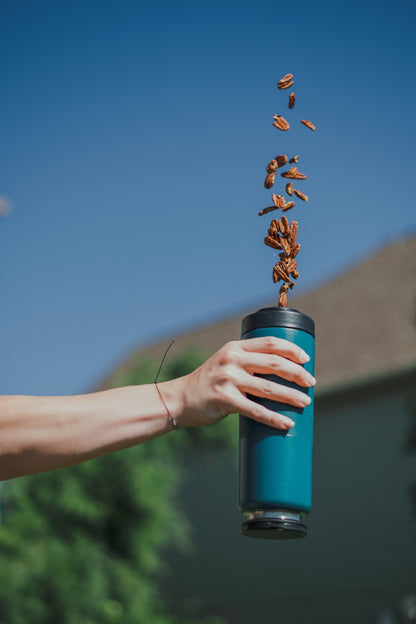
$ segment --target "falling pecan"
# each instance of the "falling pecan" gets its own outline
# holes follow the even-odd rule
[[[283,131],[285,131],[289,130],[290,126],[288,122],[280,115],[275,114],[273,117],[274,121],[272,125],[279,129]]]
[[[296,270],[297,266],[297,262],[293,259],[291,259],[288,264],[287,266],[287,270],[288,274],[291,274]]]
[[[286,193],[290,196],[294,195],[293,194],[293,184],[294,183],[290,182],[286,184]]]
[[[276,219],[275,218],[272,222],[270,227],[275,227],[278,232],[283,234],[285,230],[285,229],[282,222],[280,220]]]
[[[285,204],[285,200],[283,196],[279,194],[273,194],[272,196],[272,200],[276,208],[283,208],[284,204]]]
[[[274,159],[269,162],[267,168],[266,166],[266,171],[267,173],[271,173],[276,172],[277,168],[279,167],[278,162],[276,159]]]
[[[274,204],[274,206],[267,207],[258,212],[258,216],[261,216],[268,213],[273,211],[277,209],[277,208]]]
[[[298,242],[291,250],[291,258],[295,258],[296,256],[299,252],[301,246]]]
[[[282,234],[284,235],[288,235],[290,232],[290,228],[289,223],[287,217],[283,215],[281,221],[283,227],[282,230]]]
[[[306,120],[300,120],[302,124],[303,124],[310,129],[314,131],[316,129],[314,124],[310,121]]]
[[[286,238],[281,237],[283,238],[280,239],[281,245],[287,257],[288,256],[289,256],[291,249],[290,250],[290,245]]]
[[[279,300],[278,301],[278,305],[281,307],[286,307],[287,305],[287,296],[285,292],[280,292]]]
[[[295,206],[295,202],[294,201],[290,201],[286,203],[285,203],[283,207],[282,206],[282,211],[286,211],[294,207]]]
[[[298,171],[297,167],[292,167],[286,172],[282,172],[281,176],[287,178],[295,179],[300,180],[306,179],[306,175],[305,175]]]
[[[297,163],[299,159],[299,155],[296,155],[290,159],[289,162],[291,164],[295,164]]]
[[[300,199],[304,201],[308,201],[308,196],[304,194],[304,193],[296,189],[293,190],[293,191],[296,196]]]
[[[288,283],[292,283],[291,279],[278,262],[274,267],[273,273],[277,273],[276,274],[278,278],[276,281],[280,280],[279,279],[284,281]]]
[[[290,239],[292,247],[294,245],[295,245],[297,239],[298,227],[298,222],[296,221],[292,221],[290,225],[289,234]]]
[[[282,249],[282,247],[279,242],[270,236],[268,236],[264,238],[264,243],[269,246],[275,249]]]
[[[273,220],[270,225],[268,231],[269,236],[271,236],[277,239],[279,232],[279,231],[276,224],[276,220]]]
[[[276,173],[268,173],[268,175],[266,177],[264,184],[265,188],[269,189],[270,188],[273,186],[275,179],[275,177]]]
[[[288,73],[280,79],[281,80],[277,83],[278,89],[285,89],[293,85],[294,83],[293,78],[293,74],[289,73]]]
[[[276,163],[277,161],[277,166],[280,167],[284,166],[288,161],[288,157],[285,155],[277,155],[275,158]]]
[[[289,109],[292,109],[294,107],[295,103],[295,93],[293,92],[291,92],[289,96]]]

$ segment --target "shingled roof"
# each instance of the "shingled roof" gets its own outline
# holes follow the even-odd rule
[[[318,379],[317,391],[323,393],[336,387],[358,383],[366,379],[395,374],[416,367],[416,236],[393,243],[336,278],[300,296],[291,298],[290,306],[307,314],[314,319],[316,327],[316,375]],[[259,305],[226,319],[162,341],[140,348],[100,386],[101,389],[111,387],[112,378],[118,371],[131,368],[138,359],[145,356],[160,360],[169,339],[175,338],[175,353],[192,346],[204,348],[208,352],[213,352],[229,340],[239,339],[241,320],[246,314],[275,303],[259,301]]]

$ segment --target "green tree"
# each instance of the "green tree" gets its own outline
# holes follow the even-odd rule
[[[177,504],[177,495],[185,468],[183,462],[187,449],[198,444],[202,448],[214,445],[217,451],[230,449],[235,433],[235,424],[232,419],[227,419],[214,427],[196,428],[172,433],[147,443],[72,467],[17,479],[4,483],[1,489],[2,521],[0,527],[0,605],[1,621],[10,624],[172,624],[179,622],[167,607],[158,587],[160,575],[168,573],[163,560],[164,547],[184,548],[187,544],[189,526]],[[168,379],[185,374],[207,358],[199,349],[188,351],[168,360],[159,380]],[[131,371],[116,375],[113,386],[152,382],[159,364],[148,360],[139,362]]]

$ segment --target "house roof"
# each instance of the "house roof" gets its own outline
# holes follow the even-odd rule
[[[315,320],[316,334],[316,373],[319,393],[341,386],[357,383],[364,379],[393,374],[416,366],[416,235],[389,245],[336,278],[300,296],[291,298],[288,305],[311,316]],[[275,303],[265,302],[257,306],[225,319],[170,338],[175,340],[175,353],[196,345],[212,353],[229,340],[239,339],[241,320],[246,314]],[[117,372],[131,368],[139,358],[146,356],[160,360],[167,345],[166,339],[138,349],[100,385],[100,389],[111,387],[112,378]]]

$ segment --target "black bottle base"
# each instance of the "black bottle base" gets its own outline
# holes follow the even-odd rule
[[[306,537],[307,533],[307,525],[296,520],[263,518],[265,519],[249,519],[242,523],[242,535],[249,537],[267,539],[285,540],[290,539],[296,539]]]

